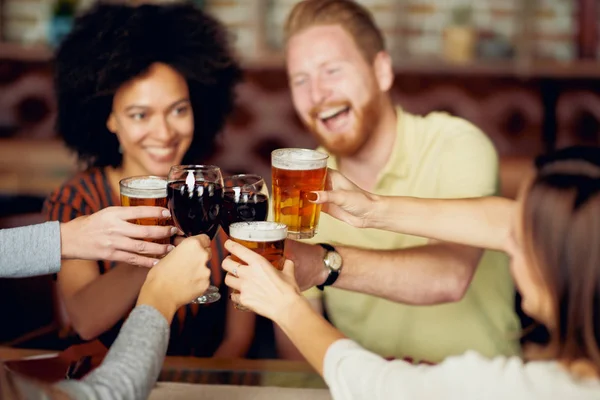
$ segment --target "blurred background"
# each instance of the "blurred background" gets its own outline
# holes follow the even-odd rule
[[[501,156],[502,194],[511,198],[534,156],[553,149],[575,144],[600,145],[600,3],[592,0],[361,0],[371,11],[386,37],[388,49],[394,58],[397,75],[392,94],[404,108],[415,113],[442,110],[466,118],[480,127],[489,135]],[[62,145],[54,129],[55,104],[53,96],[52,67],[53,50],[70,28],[73,16],[93,4],[95,0],[0,0],[0,228],[40,222],[39,213],[44,197],[77,169],[74,157]],[[305,131],[294,113],[289,94],[282,50],[282,26],[294,0],[195,0],[197,4],[222,21],[229,27],[246,75],[245,83],[240,86],[237,107],[220,139],[220,145],[210,161],[231,172],[255,172],[270,178],[270,151],[279,147],[313,147],[316,143]],[[0,281],[0,344],[35,347],[60,347],[58,307],[47,300],[52,298],[51,277]]]

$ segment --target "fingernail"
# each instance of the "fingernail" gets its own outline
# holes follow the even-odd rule
[[[162,212],[162,216],[166,218],[172,217],[171,216],[171,214],[169,210],[163,210]]]
[[[319,197],[318,193],[316,192],[311,192],[307,194],[307,199],[312,202],[318,201]]]
[[[169,252],[172,251],[175,247],[173,245],[169,245],[167,248],[168,253]]]
[[[155,260],[153,263],[153,265],[154,267],[157,263],[158,265],[159,260]]]
[[[175,227],[171,227],[171,235],[174,235],[178,233],[178,229]]]

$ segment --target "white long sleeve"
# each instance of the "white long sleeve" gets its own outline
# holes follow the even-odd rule
[[[337,341],[329,347],[324,360],[324,376],[334,399],[363,400],[413,399],[502,400],[506,399],[517,400],[596,400],[600,399],[600,380],[576,380],[555,362],[533,362],[525,363],[518,357],[497,357],[489,360],[475,352],[470,351],[461,356],[451,357],[436,366],[414,365],[400,360],[388,361],[362,348],[356,343],[348,339],[342,339]]]

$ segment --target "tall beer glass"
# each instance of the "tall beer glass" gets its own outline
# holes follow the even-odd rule
[[[157,206],[167,208],[167,179],[155,176],[135,176],[123,179],[119,182],[120,186],[121,206]],[[171,218],[143,218],[130,221],[136,224],[150,226],[168,226],[173,224]],[[161,244],[168,244],[170,241],[170,236],[162,239],[144,239],[147,241],[152,241]]]
[[[170,211],[177,226],[187,237],[206,233],[212,240],[218,229],[223,196],[223,178],[219,167],[210,165],[178,165],[171,167],[168,177],[168,202]],[[194,303],[205,304],[217,301],[221,297],[216,287],[211,285],[203,295],[195,300]]]
[[[285,259],[284,256],[284,250],[285,240],[287,236],[287,227],[285,224],[267,221],[254,221],[252,222],[238,222],[230,225],[230,238],[234,241],[252,250],[265,258],[278,270],[282,270]],[[236,308],[246,311],[245,307],[235,304]],[[243,264],[236,256],[232,255],[232,259]]]
[[[287,225],[288,229],[288,237],[295,239],[302,239],[311,238],[316,234],[322,205],[312,204],[308,199],[309,192],[324,190],[326,176],[328,155],[310,149],[285,148],[272,151],[272,185],[274,220]]]

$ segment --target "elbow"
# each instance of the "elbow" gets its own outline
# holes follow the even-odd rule
[[[454,262],[450,262],[447,269],[448,273],[445,278],[445,282],[441,282],[440,295],[444,302],[452,303],[461,301],[465,296],[469,288],[484,251],[478,249],[470,249],[455,255]]]
[[[93,332],[90,330],[76,330],[76,331],[81,339],[85,341],[90,341],[95,339],[98,335]]]
[[[102,333],[88,320],[71,316],[71,325],[74,330],[81,339],[88,341],[95,339],[98,335]]]
[[[94,339],[98,336],[98,333],[94,330],[89,327],[78,327],[74,325],[73,327],[79,337],[85,341],[90,341]]]
[[[473,273],[464,269],[459,272],[447,277],[444,282],[441,282],[438,299],[440,303],[453,303],[461,301],[465,296],[469,288],[473,275]]]
[[[469,282],[462,279],[456,278],[451,282],[441,291],[440,295],[442,303],[453,303],[461,301],[464,297],[467,291],[469,286]]]

